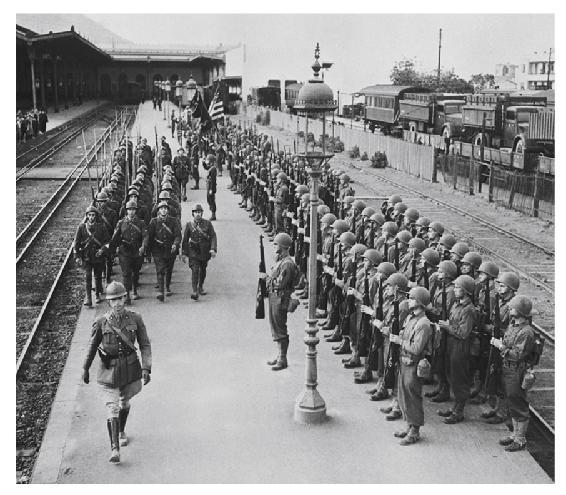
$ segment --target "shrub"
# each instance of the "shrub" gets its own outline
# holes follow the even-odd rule
[[[367,161],[368,160],[368,156],[366,152],[364,152],[361,157],[360,159],[363,161]]]
[[[377,151],[372,157],[371,160],[371,167],[374,168],[385,168],[387,165],[387,158],[385,153]]]
[[[349,157],[352,158],[358,158],[360,157],[360,153],[359,148],[356,144],[349,152]]]

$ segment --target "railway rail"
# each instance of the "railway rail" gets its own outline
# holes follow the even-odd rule
[[[26,236],[26,250],[17,257],[17,325],[16,360],[17,406],[17,440],[16,463],[17,475],[21,483],[29,480],[48,420],[52,402],[56,393],[84,297],[84,280],[80,273],[81,269],[72,260],[74,233],[91,198],[89,183],[80,180],[87,167],[117,125],[115,120],[92,145],[48,203]],[[125,122],[129,126],[133,120],[130,115]]]

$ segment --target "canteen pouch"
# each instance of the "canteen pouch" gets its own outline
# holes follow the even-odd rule
[[[533,386],[536,380],[536,377],[532,369],[527,369],[523,377],[521,385],[521,388],[526,391],[530,390]]]
[[[432,367],[428,359],[427,358],[423,358],[418,362],[417,369],[417,376],[422,379],[430,379],[432,371]]]

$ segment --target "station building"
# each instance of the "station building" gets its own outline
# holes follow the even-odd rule
[[[106,49],[100,48],[76,32],[72,25],[69,31],[38,33],[16,24],[16,109],[26,110],[34,107],[48,109],[58,113],[60,107],[79,104],[88,99],[105,99],[125,103],[133,103],[152,96],[157,90],[155,81],[170,81],[172,90],[169,96],[174,97],[175,82],[180,79],[184,84],[191,76],[200,88],[229,83],[227,91],[233,95],[241,94],[241,77],[226,77],[226,48],[195,50],[179,48],[134,46]]]

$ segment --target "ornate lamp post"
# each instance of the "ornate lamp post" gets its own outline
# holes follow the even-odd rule
[[[194,96],[195,96],[197,89],[197,84],[191,74],[186,84],[187,94],[187,105],[189,109],[187,113],[187,124],[191,127],[191,119],[192,117],[190,109],[190,105]]]
[[[166,111],[165,92],[165,81],[160,81],[161,98],[161,101],[163,109],[163,120],[165,120],[167,119],[166,115]]]
[[[165,89],[167,96],[167,103],[166,107],[167,107],[166,113],[167,127],[171,127],[170,118],[170,103],[169,105],[170,100],[171,84],[169,80],[165,81]]]
[[[295,106],[299,114],[305,117],[304,147],[299,141],[297,155],[305,161],[310,178],[310,244],[308,264],[309,300],[306,334],[304,341],[307,346],[306,357],[306,388],[297,399],[294,414],[295,420],[301,423],[318,423],[326,420],[326,404],[317,389],[317,354],[316,347],[319,342],[316,313],[317,242],[318,238],[318,221],[317,208],[319,201],[319,186],[323,164],[331,158],[334,154],[327,151],[324,137],[326,129],[326,114],[333,112],[337,107],[331,88],[318,77],[322,66],[319,61],[319,44],[317,43],[315,51],[315,61],[312,66],[314,77],[299,90]],[[316,151],[314,143],[310,146],[308,140],[308,125],[309,117],[314,118],[322,117],[323,132],[322,148]]]

